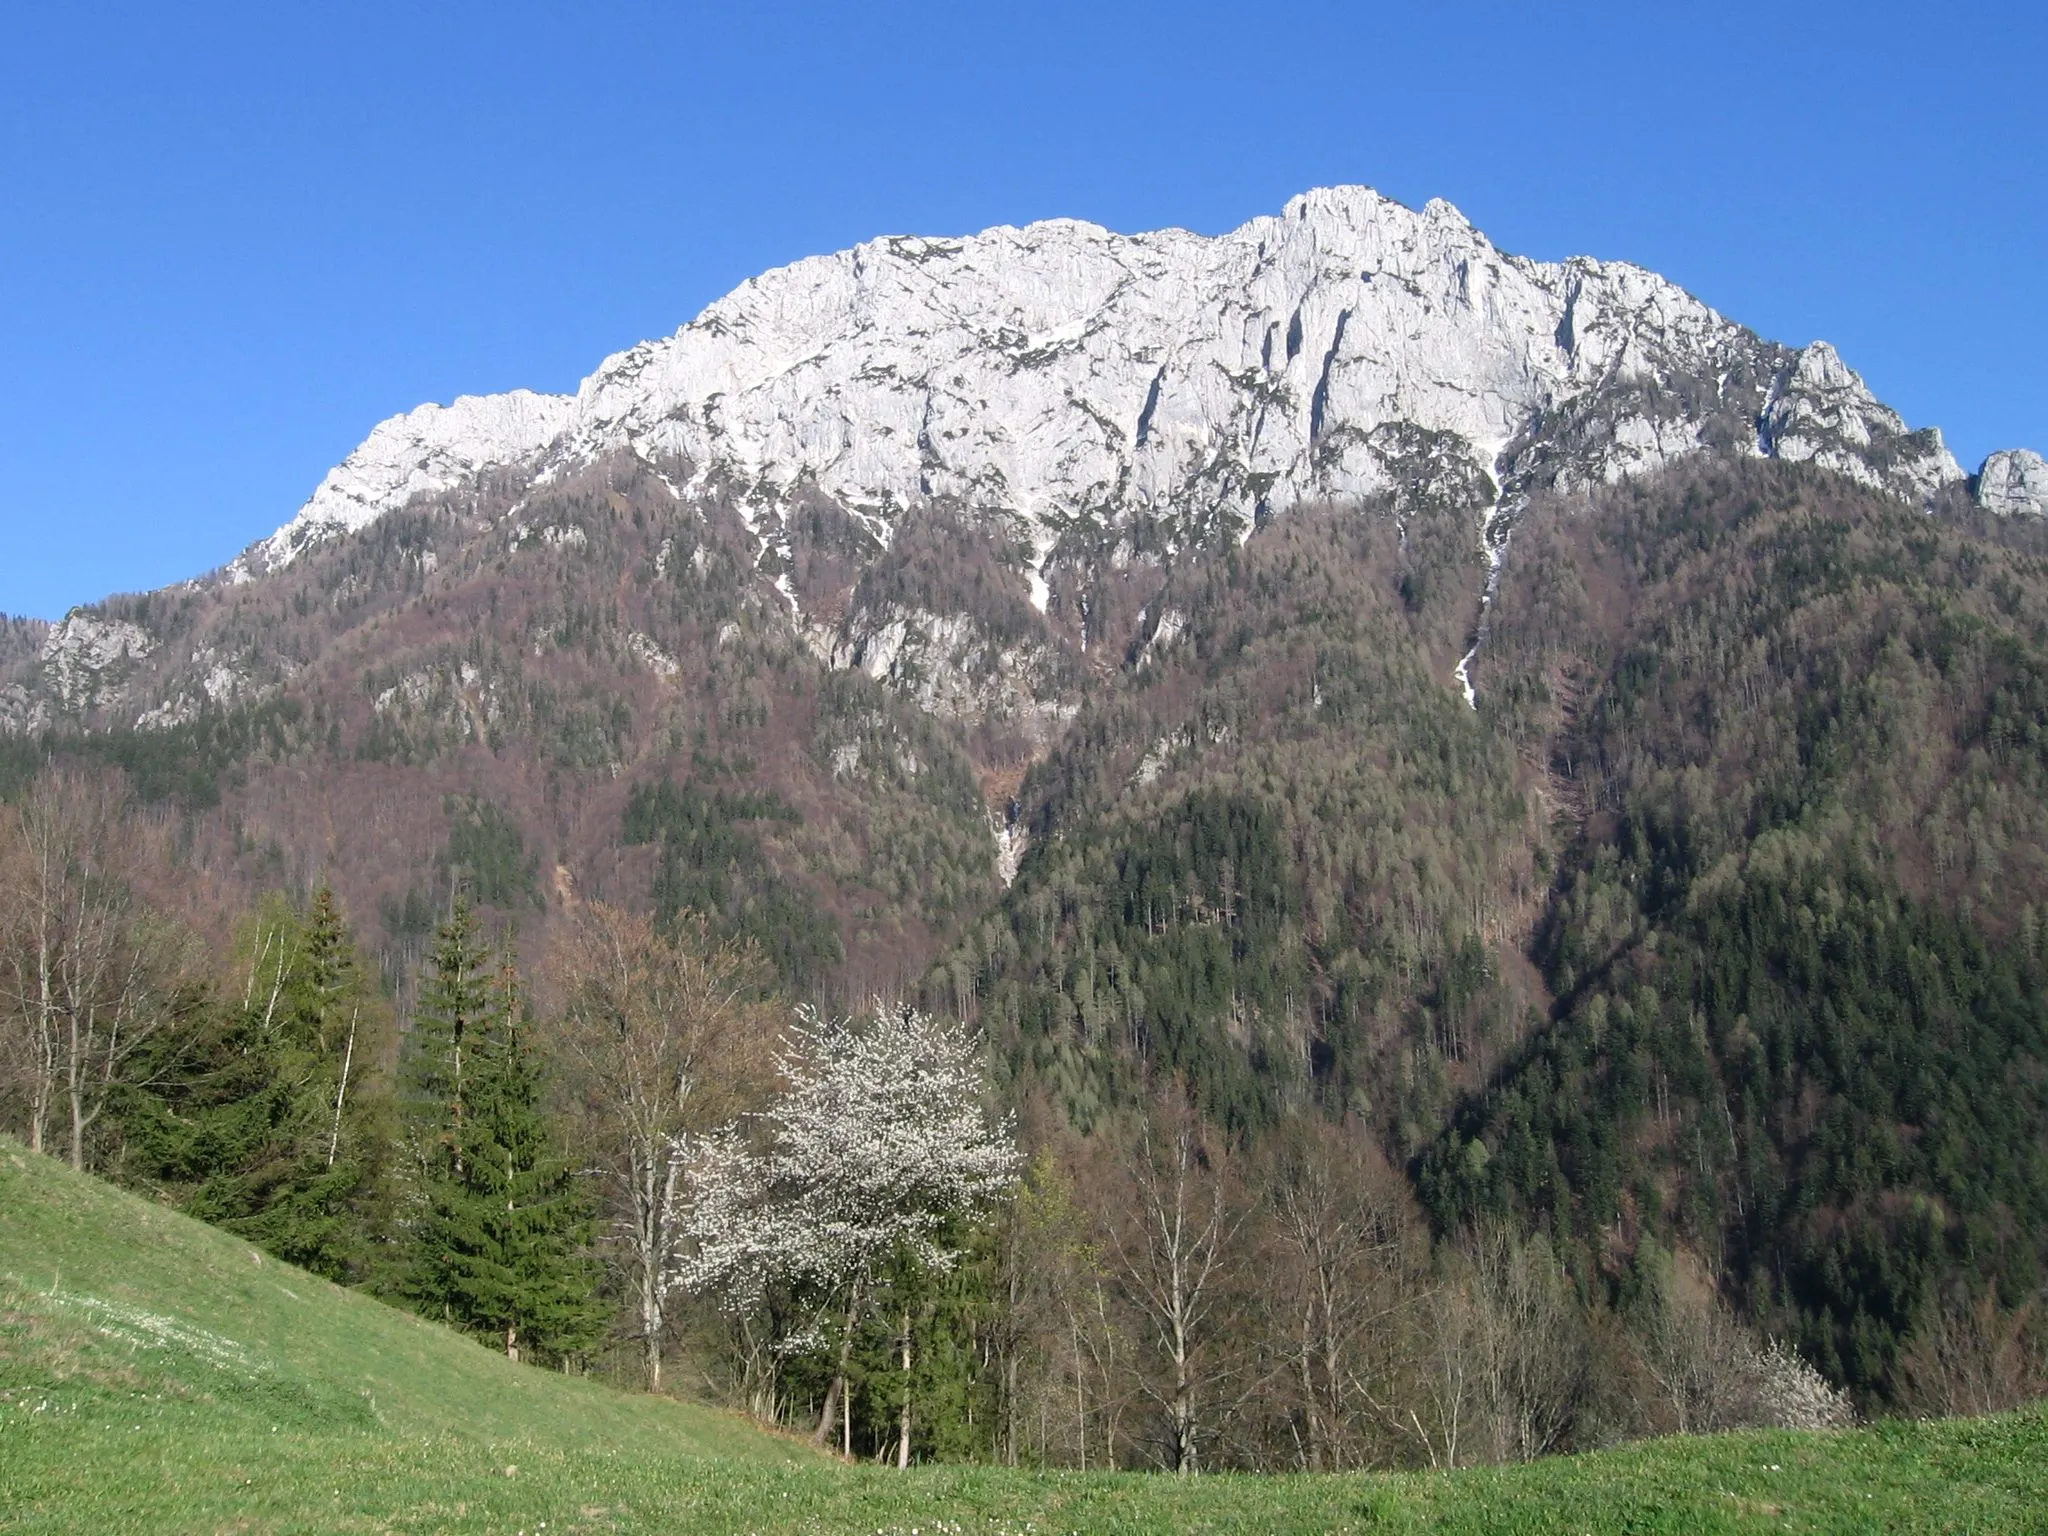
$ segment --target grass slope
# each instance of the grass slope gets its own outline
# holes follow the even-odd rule
[[[514,1366],[468,1340],[259,1256],[245,1244],[0,1141],[0,1531],[431,1532],[1103,1532],[1944,1530],[2048,1532],[2048,1418],[2039,1413],[1934,1425],[1896,1424],[1832,1436],[1756,1435],[1663,1442],[1516,1469],[1437,1475],[1266,1478],[1014,1473],[985,1468],[842,1468],[727,1415]]]

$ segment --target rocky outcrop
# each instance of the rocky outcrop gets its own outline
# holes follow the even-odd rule
[[[1510,474],[1605,482],[1741,436],[1759,452],[1822,463],[1903,495],[1923,498],[1961,474],[1935,434],[1910,432],[1823,343],[1794,354],[1733,324],[1665,279],[1623,262],[1539,262],[1501,252],[1447,202],[1411,210],[1362,187],[1320,189],[1216,238],[1175,229],[1126,237],[1076,220],[997,228],[967,239],[886,238],[768,272],[744,284],[673,335],[608,358],[571,398],[521,392],[424,408],[380,425],[259,554],[267,563],[488,468],[530,464],[544,477],[621,449],[694,466],[699,482],[729,490],[755,521],[777,519],[797,498],[824,494],[859,516],[881,540],[905,509],[939,500],[1021,521],[1042,581],[1061,538],[1146,513],[1165,518],[1191,539],[1309,499],[1369,496],[1394,486],[1387,432],[1453,436],[1490,473],[1507,445],[1523,442]],[[1571,424],[1570,452],[1540,452],[1543,422]]]
[[[1974,491],[1977,504],[1996,515],[2048,517],[2048,460],[2028,449],[2000,451],[1989,456],[1975,478]]]
[[[136,623],[75,611],[51,629],[40,651],[41,679],[44,689],[67,712],[112,702],[127,672],[155,650],[154,638]]]
[[[1309,502],[1373,502],[1403,525],[1416,514],[1467,518],[1494,565],[1532,491],[1590,489],[1706,451],[1811,462],[1919,504],[1963,477],[1934,430],[1911,431],[1824,342],[1796,351],[1759,338],[1651,271],[1582,257],[1549,264],[1502,252],[1446,202],[1412,210],[1363,187],[1312,190],[1270,216],[1212,238],[1177,229],[1127,236],[1074,220],[995,228],[966,239],[885,238],[751,278],[674,334],[608,358],[571,396],[518,391],[422,407],[379,424],[282,528],[191,591],[232,592],[350,534],[365,555],[315,600],[337,611],[358,600],[378,560],[423,583],[463,542],[442,547],[392,513],[454,515],[514,555],[584,547],[585,528],[535,509],[572,488],[594,508],[613,506],[619,475],[661,484],[660,502],[727,516],[796,632],[822,660],[883,679],[933,713],[1045,744],[1072,710],[1078,666],[1113,665],[1176,552],[1241,539],[1263,518]],[[289,669],[268,635],[173,633],[175,603],[78,613],[51,635],[39,668],[18,661],[0,676],[20,696],[0,710],[0,730],[58,716],[175,725],[214,705],[263,697]],[[928,518],[943,512],[1001,573],[1007,596],[987,611],[955,594],[870,580]],[[2005,510],[2039,509],[2040,459],[2005,454],[1978,478],[1979,496]],[[643,667],[673,677],[674,660],[660,645],[632,650]],[[151,652],[149,686],[108,715]]]
[[[1911,431],[1900,416],[1876,400],[1862,380],[1826,342],[1816,342],[1799,352],[1795,364],[1778,380],[1761,422],[1760,451],[1788,461],[1816,463],[1870,486],[1927,501],[1944,486],[1964,477],[1936,429]]]
[[[1077,707],[1075,686],[1055,648],[1027,640],[1005,642],[969,616],[893,607],[861,614],[834,645],[827,660],[835,667],[856,669],[910,697],[927,713],[964,724],[1018,734],[1033,752],[1047,750]]]

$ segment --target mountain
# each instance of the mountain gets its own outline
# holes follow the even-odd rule
[[[0,632],[0,792],[60,755],[116,762],[168,819],[189,867],[233,893],[331,879],[400,984],[457,879],[532,945],[582,899],[697,910],[761,943],[791,989],[832,1003],[908,993],[983,1023],[1014,1084],[1085,1127],[1176,1075],[1214,1120],[1249,1140],[1305,1105],[1364,1127],[1409,1168],[1437,1220],[1538,1222],[1613,1277],[1646,1234],[1716,1256],[1737,1299],[1874,1395],[1930,1299],[1959,1283],[2025,1294],[2048,1257],[2048,1024],[2039,1011],[2048,951],[2048,465],[2015,449],[1965,475],[1932,429],[1910,430],[1824,342],[1796,350],[1758,337],[1639,267],[1505,255],[1443,202],[1416,212],[1357,188],[1316,191],[1218,238],[1051,222],[955,240],[889,238],[756,277],[674,334],[609,358],[574,394],[468,397],[382,422],[280,530],[205,578]]]
[[[1091,523],[1117,534],[1149,515],[1184,529],[1245,525],[1263,511],[1313,499],[1371,494],[1414,473],[1406,430],[1451,435],[1511,492],[1537,480],[1603,481],[1715,443],[1744,443],[1925,496],[1961,474],[1933,434],[1910,434],[1823,345],[1798,354],[1757,339],[1650,272],[1586,259],[1548,265],[1501,253],[1445,202],[1415,213],[1362,188],[1313,192],[1218,239],[1173,230],[1129,238],[1071,220],[992,230],[968,240],[886,239],[767,273],[719,301],[672,337],[610,357],[571,398],[518,393],[426,408],[383,423],[244,568],[283,564],[310,541],[360,527],[422,493],[452,488],[486,469],[517,466],[544,479],[617,450],[690,466],[689,486],[730,485],[772,549],[796,495],[811,488],[851,509],[881,538],[907,508],[940,498],[1019,524],[1041,582],[1084,553]],[[1565,420],[1576,428],[1568,455],[1553,441]]]
[[[1725,450],[1818,464],[1925,501],[1965,478],[1933,430],[1911,432],[1823,342],[1796,352],[1754,336],[1649,271],[1580,258],[1549,265],[1500,252],[1446,202],[1413,212],[1364,188],[1315,190],[1219,238],[1173,230],[1127,237],[1072,220],[994,229],[964,241],[893,237],[769,272],[744,284],[673,335],[608,358],[572,397],[522,391],[426,406],[380,424],[284,527],[230,564],[216,581],[247,582],[417,501],[503,481],[548,488],[622,451],[660,468],[678,500],[726,499],[759,545],[755,560],[807,628],[829,627],[792,587],[804,506],[830,502],[873,555],[918,507],[949,506],[1006,537],[1034,601],[1084,646],[1115,628],[1099,610],[1105,566],[1247,530],[1279,508],[1483,476],[1500,490],[1488,537],[1499,542],[1533,490],[1606,484],[1700,451]],[[144,660],[157,638],[81,612],[49,638],[41,688],[16,684],[1,719],[18,731],[114,703],[106,683]],[[1995,454],[1976,481],[1985,504],[2003,512],[2039,510],[2048,484],[2037,455]],[[214,657],[188,707],[266,686],[239,657]],[[880,637],[859,628],[836,637],[861,661]]]
[[[1415,212],[1363,188],[1334,188],[1212,239],[1177,230],[1128,237],[1068,220],[950,240],[892,237],[762,274],[668,337],[608,358],[572,397],[521,391],[427,406],[381,423],[278,532],[196,583],[79,609],[46,631],[11,625],[0,648],[0,733],[143,732],[161,740],[121,750],[207,780],[232,763],[244,802],[289,870],[359,863],[359,899],[399,903],[432,885],[442,801],[553,802],[548,834],[524,811],[504,825],[556,857],[521,889],[566,900],[593,854],[615,855],[621,782],[675,756],[769,764],[789,820],[766,823],[762,870],[823,859],[789,850],[790,828],[861,823],[835,862],[833,915],[794,921],[821,974],[852,904],[887,910],[876,943],[902,953],[901,894],[852,894],[919,801],[943,800],[945,895],[910,952],[921,955],[1022,856],[1010,800],[1092,692],[1169,644],[1189,616],[1156,600],[1175,561],[1229,548],[1290,507],[1382,504],[1402,544],[1416,519],[1450,517],[1417,546],[1442,546],[1431,655],[1470,696],[1488,576],[1533,497],[1589,492],[1704,453],[1818,465],[1911,503],[2039,513],[2048,481],[2037,455],[2000,453],[1967,481],[1933,430],[1911,431],[1822,342],[1797,351],[1759,338],[1642,268],[1579,258],[1551,265],[1500,252],[1445,202]],[[374,857],[265,806],[272,782],[306,772],[308,753],[324,761],[313,778],[345,804],[385,761],[425,768],[424,811]],[[730,683],[763,670],[797,681],[742,709]],[[564,782],[597,808],[562,811]]]

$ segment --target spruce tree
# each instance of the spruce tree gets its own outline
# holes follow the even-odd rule
[[[466,894],[458,891],[448,920],[439,927],[423,980],[406,1057],[405,1096],[414,1160],[424,1181],[461,1175],[460,1131],[465,1121],[468,1065],[492,1010],[492,958]]]
[[[515,972],[507,960],[493,976],[469,906],[460,901],[437,942],[422,1000],[411,1078],[416,1104],[432,1118],[419,1126],[421,1185],[415,1224],[414,1295],[456,1327],[499,1340],[514,1359],[523,1349],[561,1358],[587,1348],[602,1334],[606,1311],[596,1294],[600,1272],[592,1252],[593,1204],[557,1147],[543,1106],[544,1074],[529,1039]]]
[[[188,1213],[245,1237],[279,1256],[337,1281],[362,1279],[382,1221],[384,1177],[381,1097],[369,1068],[384,1015],[363,976],[351,936],[330,891],[322,888],[304,918],[275,898],[258,908],[241,988],[213,1005],[211,1026],[183,1041],[177,1059],[157,1064],[150,1091],[135,1095],[121,1112],[131,1165],[161,1187],[181,1191]]]

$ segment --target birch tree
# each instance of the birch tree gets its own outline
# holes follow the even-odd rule
[[[812,1439],[823,1446],[847,1420],[848,1366],[856,1334],[875,1303],[880,1271],[890,1260],[943,1272],[961,1256],[947,1235],[959,1222],[984,1218],[1015,1184],[1019,1163],[1010,1120],[989,1118],[978,1045],[963,1027],[909,1009],[881,1010],[861,1027],[801,1008],[780,1057],[787,1090],[756,1118],[752,1146],[735,1127],[705,1140],[693,1164],[688,1249],[671,1272],[674,1284],[717,1295],[729,1306],[749,1306],[776,1279],[810,1287],[822,1300],[818,1325],[803,1342],[827,1342],[826,1311],[837,1336],[834,1372]],[[910,1348],[906,1327],[902,1358],[906,1391],[897,1463],[908,1464]]]
[[[765,1092],[770,1069],[769,1028],[757,997],[763,969],[751,947],[713,940],[704,924],[687,918],[663,935],[646,919],[596,902],[584,905],[555,959],[555,980],[562,996],[562,1052],[583,1112],[586,1153],[605,1181],[614,1215],[612,1251],[635,1310],[647,1389],[662,1390],[668,1271],[683,1239],[688,1169],[703,1136]]]
[[[21,1087],[28,1143],[39,1152],[61,1137],[72,1167],[84,1169],[88,1138],[129,1066],[160,1032],[176,1023],[194,998],[187,982],[191,959],[175,929],[153,917],[133,897],[124,820],[128,796],[118,776],[50,770],[39,777],[7,830],[9,847],[0,862],[7,883],[0,902],[0,1013]]]
[[[1364,1393],[1369,1335],[1390,1325],[1405,1301],[1393,1276],[1400,1258],[1399,1212],[1385,1167],[1337,1127],[1314,1123],[1296,1125],[1274,1155],[1264,1193],[1275,1262],[1271,1300],[1277,1312],[1275,1334],[1284,1338],[1300,1400],[1302,1461],[1309,1470],[1341,1469],[1356,1463],[1351,1425]]]
[[[1199,1471],[1204,1444],[1215,1437],[1221,1416],[1210,1398],[1227,1372],[1218,1355],[1218,1311],[1224,1289],[1225,1267],[1243,1217],[1232,1210],[1216,1152],[1206,1143],[1201,1122],[1182,1104],[1144,1122],[1126,1165],[1129,1218],[1112,1225],[1109,1242],[1123,1290],[1142,1319],[1162,1372],[1142,1384],[1164,1415],[1166,1466],[1182,1476]]]

